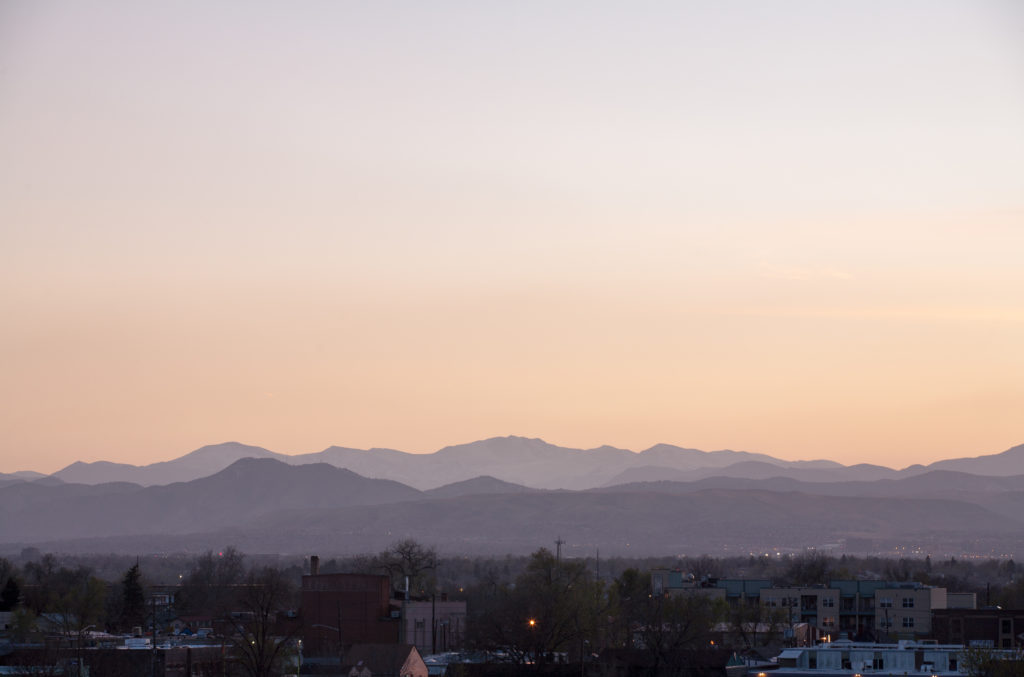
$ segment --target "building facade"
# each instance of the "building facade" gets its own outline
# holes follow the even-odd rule
[[[360,643],[398,643],[400,630],[400,611],[392,608],[390,598],[390,578],[384,575],[344,574],[317,574],[303,575],[301,597],[302,601],[301,614],[304,650],[311,655],[338,654],[344,646]]]
[[[816,629],[820,636],[845,637],[858,641],[891,641],[931,636],[932,611],[947,608],[949,597],[945,588],[927,586],[917,582],[900,582],[876,580],[831,580],[827,585],[783,587],[772,586],[770,581],[762,579],[724,579],[706,578],[697,580],[678,571],[656,570],[651,573],[652,594],[701,594],[724,599],[733,604],[762,604],[777,620],[791,625],[806,624]],[[972,603],[973,596],[957,595],[953,597],[956,604],[965,606]]]
[[[960,644],[998,649],[1012,649],[1024,647],[1024,609],[1004,609],[995,607],[980,609],[948,609],[934,611],[932,621],[932,636],[941,643]]]

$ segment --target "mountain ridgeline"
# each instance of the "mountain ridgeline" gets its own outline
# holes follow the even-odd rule
[[[481,554],[526,553],[560,535],[567,539],[567,552],[645,555],[765,552],[782,548],[829,547],[851,552],[882,552],[915,546],[936,553],[1012,552],[1024,545],[1024,445],[999,454],[897,470],[876,466],[845,466],[829,461],[789,462],[758,454],[730,451],[707,452],[662,445],[638,453],[611,447],[583,450],[555,446],[536,439],[508,437],[449,447],[432,454],[415,455],[388,449],[361,450],[332,447],[315,454],[288,456],[236,443],[204,447],[178,459],[146,466],[78,462],[46,478],[30,473],[0,476],[0,552],[30,545],[70,551],[115,552],[163,552],[216,548],[230,543],[251,552],[310,552],[360,553],[380,549],[401,538],[412,537],[454,553]]]
[[[1024,444],[995,455],[939,461],[928,466],[914,466],[901,470],[866,464],[847,466],[828,460],[786,461],[763,454],[726,450],[708,452],[662,444],[638,452],[607,446],[590,449],[575,449],[549,444],[539,439],[510,436],[451,446],[429,454],[413,454],[390,449],[356,449],[333,446],[316,453],[289,455],[235,442],[206,446],[174,460],[138,466],[105,462],[75,462],[51,476],[67,483],[96,484],[108,482],[127,482],[147,486],[189,481],[212,475],[242,458],[267,458],[291,465],[324,463],[373,478],[393,480],[423,490],[484,476],[537,489],[586,489],[638,481],[668,480],[689,481],[718,475],[754,479],[786,477],[813,482],[864,481],[901,478],[941,469],[988,476],[1024,475]]]

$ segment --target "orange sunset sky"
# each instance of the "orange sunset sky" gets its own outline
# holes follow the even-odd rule
[[[54,471],[78,459],[144,463],[173,458],[205,444],[237,439],[285,453],[314,452],[332,444],[422,452],[496,435],[519,434],[577,448],[608,444],[638,450],[661,443],[893,466],[993,453],[1024,442],[1024,3],[1007,1],[665,2],[120,2],[7,0],[0,8],[0,471]]]

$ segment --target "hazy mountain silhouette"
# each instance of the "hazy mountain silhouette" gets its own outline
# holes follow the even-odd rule
[[[139,467],[105,462],[73,464],[51,476],[67,482],[92,484],[110,481],[126,481],[148,486],[193,480],[218,472],[243,457],[271,458],[293,465],[321,463],[347,468],[365,477],[394,480],[423,491],[483,476],[536,489],[586,489],[614,484],[665,479],[689,482],[717,475],[765,480],[779,476],[814,482],[867,481],[907,477],[941,469],[995,476],[1024,474],[1024,445],[997,454],[969,459],[955,459],[897,470],[866,464],[845,466],[829,460],[785,461],[762,454],[728,450],[708,452],[661,444],[637,453],[609,446],[592,449],[575,449],[553,445],[536,438],[507,436],[447,447],[431,454],[411,454],[391,449],[361,450],[334,446],[312,454],[283,455],[258,447],[233,442],[204,447],[177,459]]]
[[[866,482],[805,482],[783,476],[763,479],[714,476],[691,482],[644,482],[583,491],[530,489],[491,477],[479,477],[424,492],[393,481],[369,478],[326,464],[289,465],[273,459],[241,459],[218,473],[192,481],[146,487],[129,483],[41,485],[25,481],[7,486],[0,494],[0,542],[9,546],[59,544],[60,549],[160,551],[224,546],[227,542],[257,552],[367,552],[407,536],[456,552],[492,554],[529,551],[561,534],[580,552],[599,548],[606,553],[658,554],[747,552],[765,548],[800,548],[854,538],[889,543],[927,543],[957,551],[1024,545],[1024,476],[985,477],[947,471]]]
[[[239,525],[260,517],[298,508],[311,509],[377,504],[420,498],[421,492],[393,481],[364,478],[350,471],[323,464],[291,466],[272,459],[241,459],[225,469],[206,478],[167,485],[146,487],[127,483],[114,483],[98,485],[68,484],[43,488],[30,483],[8,486],[0,496],[0,542],[92,536],[97,537],[146,533],[183,534]]]
[[[979,475],[991,475],[995,476],[1024,474],[1024,444],[1011,448],[1001,453],[976,457],[944,460],[927,465],[928,469],[957,471]]]
[[[102,461],[88,463],[80,462],[74,463],[51,475],[65,482],[91,484],[110,482],[130,482],[142,485],[157,485],[188,481],[211,475],[222,470],[241,458],[273,458],[284,460],[290,457],[256,446],[247,445],[236,442],[205,446],[176,459],[140,466]]]
[[[695,449],[683,448],[666,444],[658,444],[639,453],[644,465],[662,466],[682,470],[690,470],[709,467],[720,468],[746,461],[763,462],[788,467],[843,467],[839,463],[826,460],[804,461],[784,461],[765,454],[728,450],[724,450],[708,452]]]
[[[20,471],[12,473],[0,473],[0,487],[5,486],[9,484],[13,484],[37,480],[48,477],[42,473],[31,471]]]
[[[723,476],[719,475],[693,481],[662,480],[615,485],[593,490],[605,492],[638,491],[645,492],[683,494],[713,489],[754,490],[781,492],[798,492],[809,495],[859,497],[922,498],[965,498],[972,500],[982,497],[1024,491],[1024,475],[1001,477],[980,476],[946,471],[931,471],[917,476],[869,481],[821,482],[815,481],[803,481],[790,477],[776,476],[765,479]]]
[[[535,492],[539,490],[507,482],[488,476],[482,476],[446,485],[423,492],[431,497],[440,498],[453,498],[470,495],[494,495],[508,493],[520,493]]]
[[[879,466],[864,464],[846,467],[838,465],[822,467],[811,465],[791,466],[787,467],[760,461],[742,461],[723,467],[702,467],[686,470],[656,466],[646,466],[626,469],[608,481],[607,486],[637,482],[654,481],[693,481],[710,477],[727,477],[751,479],[767,479],[777,477],[784,477],[807,482],[866,481],[899,476],[897,471]]]
[[[647,490],[597,491],[542,491],[410,500],[380,505],[301,509],[253,516],[246,522],[233,527],[186,534],[163,534],[62,541],[59,548],[70,551],[141,551],[212,548],[230,543],[250,552],[285,552],[358,553],[378,550],[399,539],[411,537],[454,553],[527,553],[561,535],[567,539],[565,552],[570,555],[618,555],[753,553],[767,548],[799,548],[836,542],[844,538],[870,538],[885,543],[930,543],[956,551],[995,543],[1011,548],[1021,546],[1024,522],[1003,518],[980,506],[957,500],[829,496],[743,489],[705,489],[681,495]]]

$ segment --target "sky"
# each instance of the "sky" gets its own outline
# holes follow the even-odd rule
[[[549,2],[122,2],[7,0],[0,7],[0,469],[54,471],[76,460],[145,463],[171,459],[206,444],[237,440],[285,453],[308,453],[333,445],[425,451],[511,433],[582,448],[607,444],[639,451],[657,443],[898,466],[1001,452],[1024,439],[1024,4],[1015,1]]]

